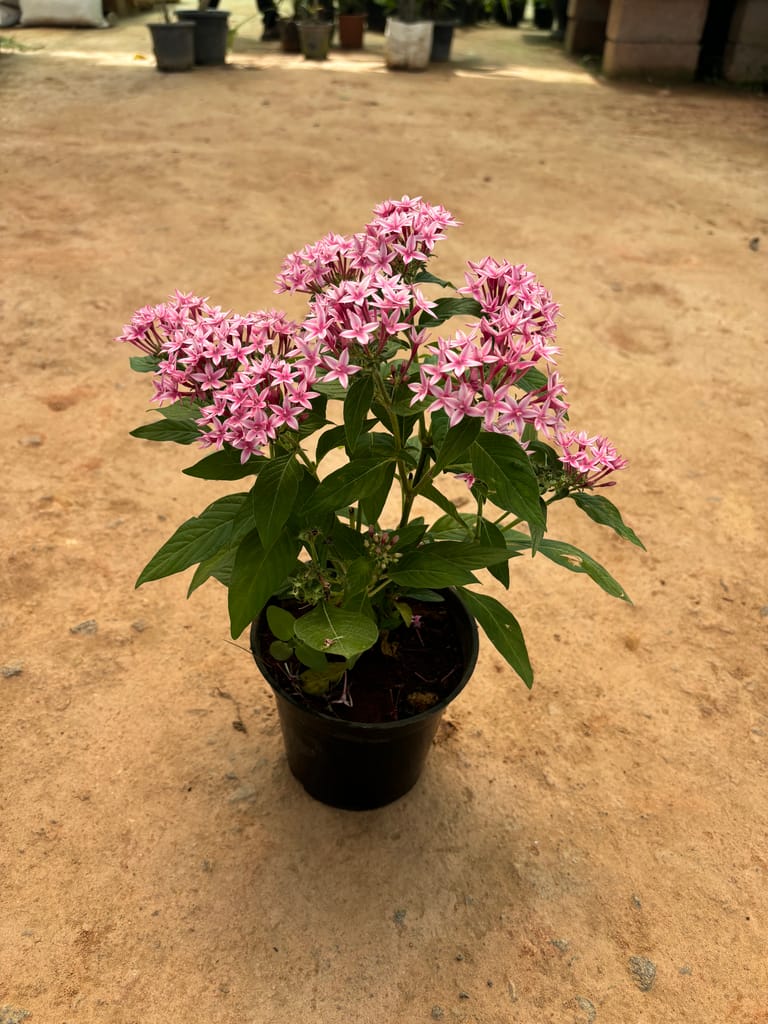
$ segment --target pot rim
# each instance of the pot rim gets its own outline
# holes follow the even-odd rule
[[[466,617],[469,635],[469,643],[462,674],[455,687],[435,704],[424,711],[406,718],[385,722],[359,722],[341,718],[317,709],[307,707],[271,678],[256,649],[257,627],[271,600],[251,625],[250,636],[250,649],[257,668],[277,697],[282,698],[302,712],[313,718],[319,718],[356,731],[367,732],[378,732],[404,728],[427,719],[442,712],[463,690],[471,678],[475,668],[479,653],[479,637],[477,623],[454,588],[447,588],[437,591],[450,596]]]

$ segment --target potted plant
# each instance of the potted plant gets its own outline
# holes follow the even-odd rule
[[[323,60],[327,59],[334,27],[332,5],[314,0],[302,3],[298,9],[298,28],[301,50],[307,60]]]
[[[488,0],[495,20],[500,24],[512,27],[517,27],[524,16],[526,5],[526,0]]]
[[[643,545],[602,492],[626,463],[608,440],[571,427],[565,386],[555,366],[558,305],[525,267],[487,257],[467,264],[466,285],[457,289],[428,270],[435,245],[458,222],[442,207],[406,197],[380,204],[361,233],[351,236],[329,235],[285,258],[276,290],[308,295],[306,314],[296,322],[277,309],[237,315],[178,291],[168,302],[139,309],[118,339],[140,349],[132,369],[153,374],[160,419],[132,431],[137,438],[201,445],[210,452],[184,472],[191,477],[226,482],[226,493],[179,527],[142,570],[136,586],[194,567],[189,593],[212,577],[226,586],[232,637],[250,628],[253,653],[277,700],[290,767],[311,794],[336,806],[371,807],[398,798],[416,782],[442,711],[468,681],[477,651],[476,621],[515,673],[530,687],[534,677],[521,629],[506,604],[476,586],[482,568],[502,587],[510,587],[510,560],[534,555],[591,578],[609,594],[628,601],[625,591],[600,564],[573,545],[547,537],[551,507],[565,501],[636,545]]]
[[[199,0],[198,9],[180,10],[176,14],[180,20],[192,22],[194,29],[194,39],[195,61],[196,65],[225,65],[228,45],[228,24],[229,12],[218,9],[216,0],[216,7],[208,0]]]
[[[423,70],[427,68],[430,58],[433,34],[433,22],[422,15],[422,0],[400,0],[391,8],[398,13],[388,15],[385,30],[385,61],[388,68],[403,70]]]
[[[338,0],[338,9],[339,43],[342,49],[362,49],[366,15],[366,9],[365,0]]]
[[[170,72],[190,70],[195,64],[194,39],[194,26],[189,23],[171,21],[167,3],[161,3],[164,18],[162,22],[149,23],[148,27],[150,31],[158,71]]]

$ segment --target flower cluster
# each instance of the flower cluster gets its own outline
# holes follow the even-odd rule
[[[374,218],[363,231],[350,237],[331,234],[285,258],[277,283],[277,292],[319,292],[329,284],[372,274],[396,275],[409,265],[424,263],[432,253],[436,242],[445,238],[444,229],[460,224],[441,206],[428,205],[420,197],[412,198],[406,197],[399,201],[389,200],[373,208]]]
[[[293,351],[298,326],[279,311],[265,311],[242,316],[224,313],[201,298],[176,292],[169,302],[139,310],[118,340],[130,342],[150,356],[159,357],[154,382],[153,400],[159,403],[189,400],[198,405],[202,445],[220,448],[226,444],[241,451],[242,462],[261,452],[277,438],[280,429],[296,430],[318,394],[310,389],[316,377],[316,362]]]
[[[454,425],[465,416],[482,417],[484,430],[501,433],[516,432],[521,438],[527,424],[554,441],[567,410],[566,389],[554,368],[557,349],[553,342],[559,308],[549,293],[524,266],[497,262],[489,258],[477,263],[469,263],[465,287],[458,291],[477,300],[482,312],[481,320],[470,325],[468,334],[459,330],[449,339],[439,338],[436,345],[427,349],[434,361],[420,365],[420,383],[411,385],[415,402],[431,398],[430,410],[441,409],[448,414],[450,424]],[[520,391],[520,383],[540,362],[547,368],[545,383]]]
[[[346,389],[356,373],[386,369],[391,384],[406,381],[415,412],[428,415],[442,410],[452,427],[466,417],[480,418],[486,432],[514,435],[525,446],[529,427],[559,448],[566,481],[575,489],[607,485],[606,475],[627,465],[607,440],[567,429],[567,390],[556,368],[558,304],[525,266],[487,258],[469,263],[458,303],[468,303],[476,315],[448,337],[429,338],[428,324],[445,322],[435,314],[438,303],[426,297],[420,285],[434,279],[421,273],[437,242],[458,223],[445,208],[407,197],[378,205],[363,232],[349,236],[330,234],[284,259],[276,291],[310,294],[308,315],[298,324],[276,310],[238,315],[227,313],[197,297],[177,292],[168,303],[139,310],[119,338],[158,359],[153,400],[160,403],[189,399],[198,406],[202,445],[239,449],[243,463],[253,454],[263,454],[284,431],[297,431],[319,393],[312,388],[335,381]]]

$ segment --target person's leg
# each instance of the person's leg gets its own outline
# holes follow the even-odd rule
[[[279,34],[277,25],[278,17],[278,12],[273,0],[256,0],[257,6],[262,15],[263,21],[263,26],[262,41],[269,41],[279,39]]]

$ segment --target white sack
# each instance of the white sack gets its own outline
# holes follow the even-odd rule
[[[21,0],[21,26],[36,26],[45,25],[89,27],[103,27],[108,25],[103,16],[102,0]]]
[[[16,25],[19,21],[20,13],[18,9],[8,4],[0,3],[0,27],[4,28]]]

